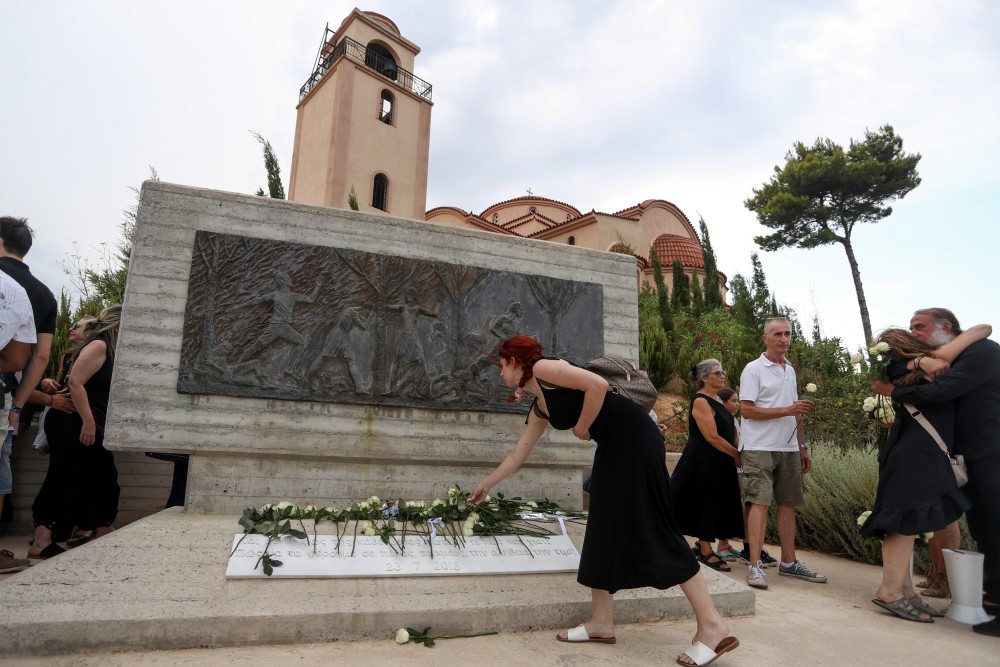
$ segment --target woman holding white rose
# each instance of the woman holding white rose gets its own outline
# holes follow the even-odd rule
[[[860,527],[863,536],[883,538],[883,579],[872,602],[904,620],[928,623],[941,613],[924,603],[915,592],[910,575],[910,564],[915,536],[944,528],[959,518],[971,505],[957,484],[949,460],[928,430],[903,406],[896,406],[895,417],[888,439],[879,453],[879,481],[873,510]],[[897,361],[915,360],[915,369],[891,380],[894,385],[911,385],[925,380],[918,363],[920,359],[930,356],[951,362],[971,343],[986,337],[992,332],[991,327],[980,325],[970,329],[950,342],[938,348],[902,329],[888,329],[879,336],[877,350]],[[920,412],[950,448],[953,444],[955,415],[953,403],[921,407]]]

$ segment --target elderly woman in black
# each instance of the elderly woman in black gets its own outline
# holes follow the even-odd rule
[[[45,433],[50,445],[50,458],[48,472],[32,508],[36,528],[33,542],[28,553],[30,559],[44,559],[63,553],[63,549],[53,542],[53,533],[66,534],[75,522],[82,528],[92,528],[96,537],[110,532],[117,513],[119,489],[113,455],[102,446],[114,356],[121,313],[121,306],[111,306],[102,312],[71,361],[71,368],[66,382],[72,402],[71,411],[52,409],[45,421]]]
[[[692,368],[689,377],[695,390],[689,413],[689,435],[687,443],[671,477],[671,493],[675,519],[683,534],[697,537],[698,560],[710,568],[725,572],[731,571],[723,557],[712,549],[713,540],[725,541],[729,536],[743,536],[743,522],[737,469],[741,464],[734,417],[717,395],[725,386],[726,373],[717,359],[705,359]]]

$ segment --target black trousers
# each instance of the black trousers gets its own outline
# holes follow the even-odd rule
[[[82,422],[79,415],[50,410],[44,424],[46,436],[50,444],[49,465],[46,476],[32,507],[35,525],[43,525],[50,528],[56,536],[63,537],[71,534],[74,525],[83,530],[89,530],[99,526],[112,524],[116,518],[120,493],[113,454],[102,446],[103,433],[99,433],[96,442],[90,446],[84,446],[79,441]]]
[[[1000,602],[1000,495],[997,491],[1000,486],[1000,453],[992,456],[967,463],[969,482],[963,489],[969,497],[973,506],[966,514],[970,532],[977,545],[977,549],[984,554],[984,590],[988,598],[994,602]]]

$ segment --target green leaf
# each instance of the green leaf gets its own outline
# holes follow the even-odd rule
[[[428,636],[429,637],[425,637],[423,642],[425,647],[429,648],[434,646],[435,644],[434,639]]]

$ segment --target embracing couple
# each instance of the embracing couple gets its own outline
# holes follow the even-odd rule
[[[947,534],[956,532],[953,525],[965,511],[970,531],[984,557],[984,605],[994,613],[1000,598],[1000,496],[994,492],[1000,482],[1000,345],[986,338],[993,329],[982,324],[963,332],[953,312],[943,308],[918,309],[910,321],[910,330],[890,329],[880,335],[880,340],[889,343],[893,363],[890,368],[890,382],[873,381],[876,392],[891,397],[897,408],[897,421],[880,456],[880,477],[874,510],[862,527],[862,534],[883,537],[883,581],[877,592],[876,603],[907,621],[931,622],[937,610],[923,603],[909,579],[909,560],[915,534],[937,530]],[[953,455],[964,456],[970,481],[959,489],[938,440],[944,443]],[[1000,620],[996,619],[974,626],[975,632],[1000,637]],[[947,547],[959,547],[956,539]]]

